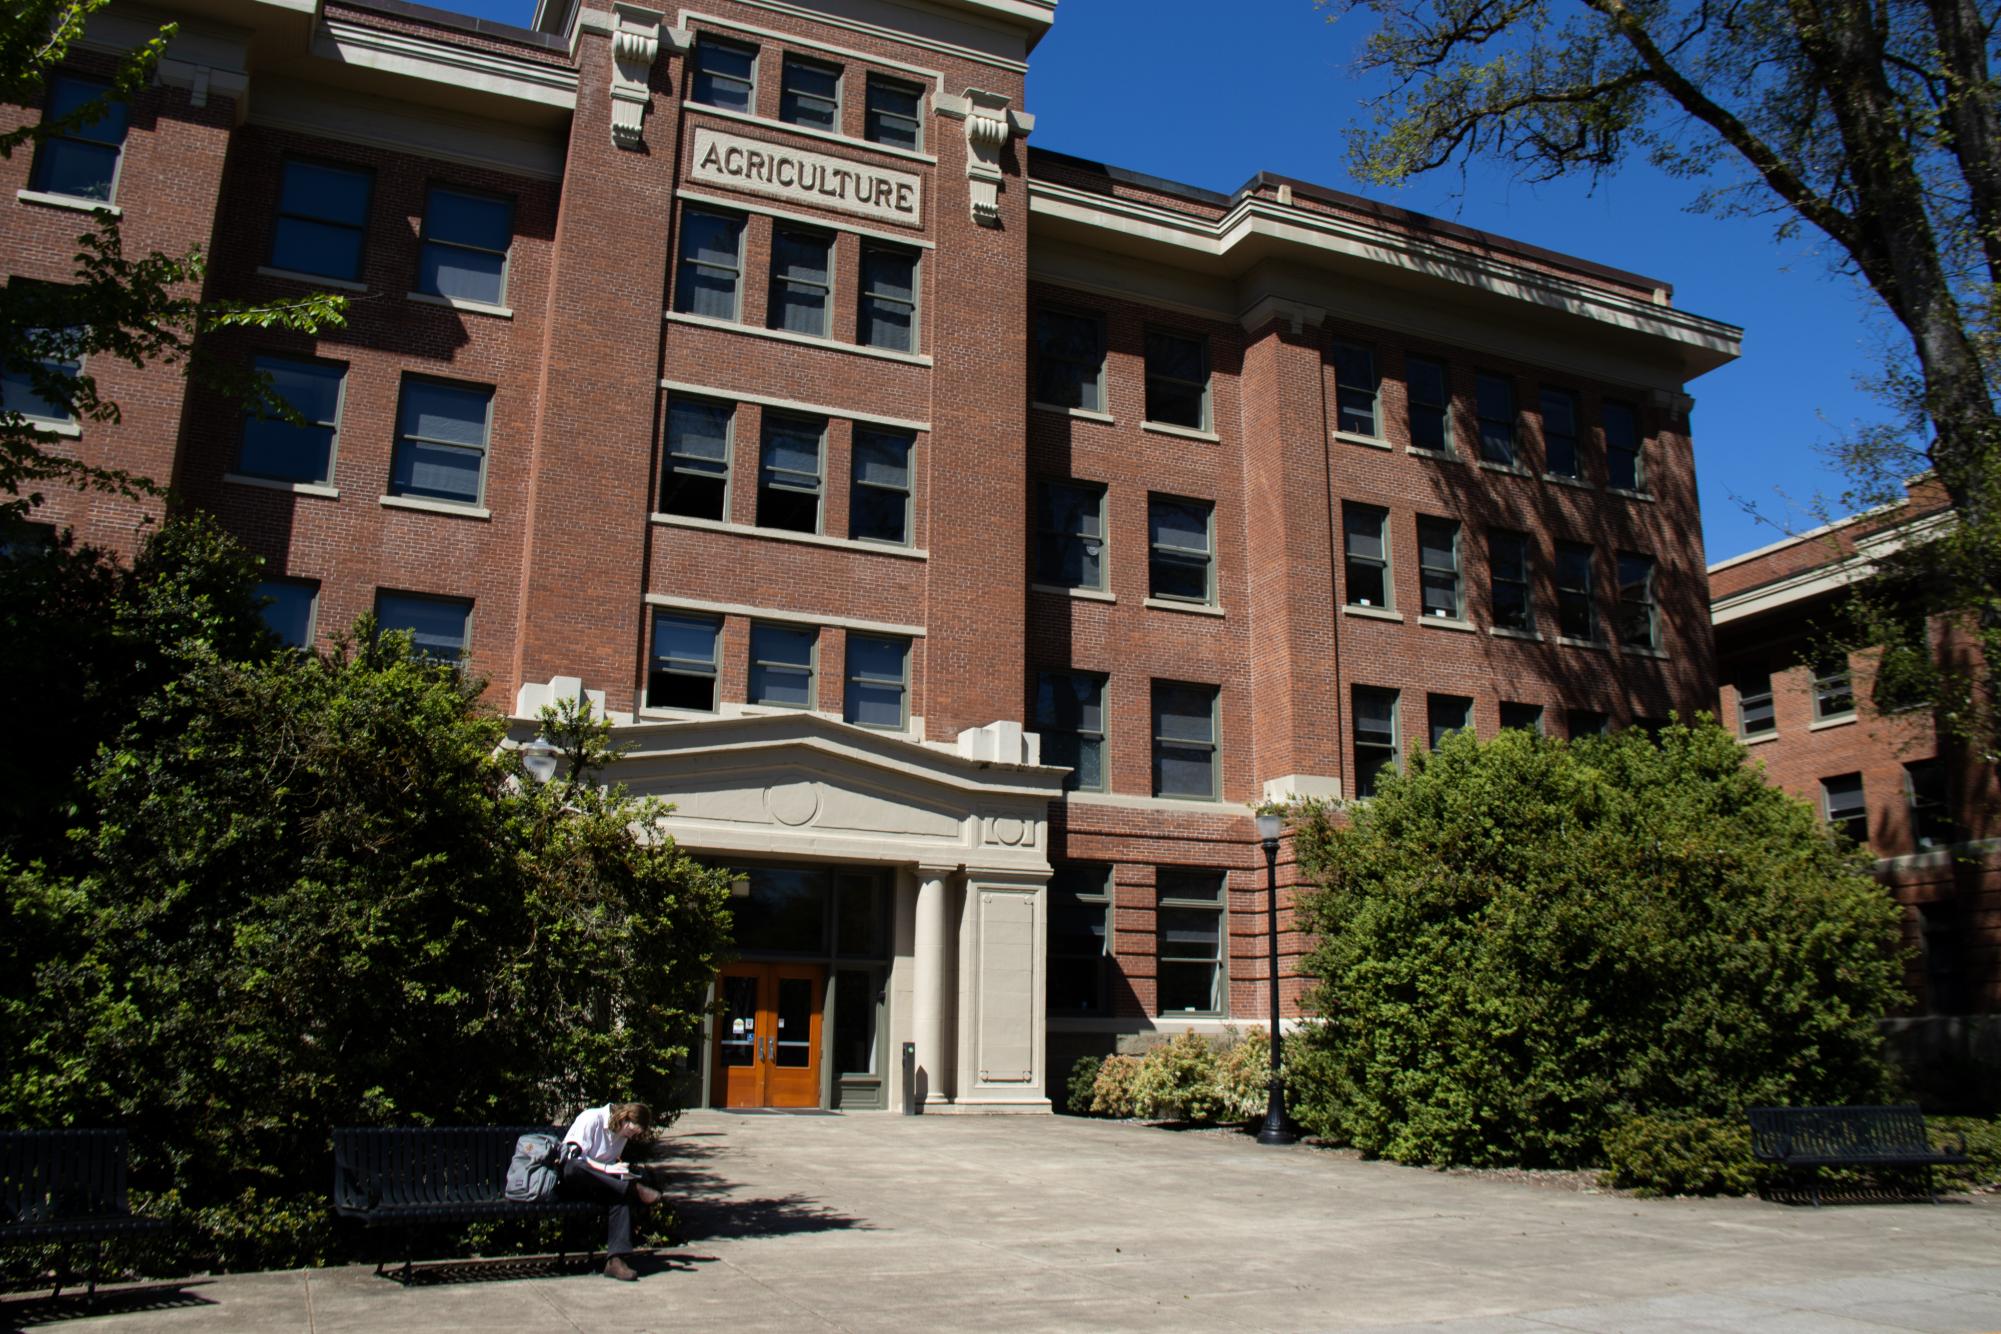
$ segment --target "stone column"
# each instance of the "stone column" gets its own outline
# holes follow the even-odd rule
[[[918,1106],[922,1107],[949,1103],[946,1081],[953,1062],[947,1047],[950,959],[955,950],[949,914],[951,868],[925,866],[918,869],[914,948],[913,1028],[918,1070]]]

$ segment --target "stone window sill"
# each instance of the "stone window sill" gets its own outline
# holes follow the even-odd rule
[[[1405,452],[1413,456],[1441,461],[1462,462],[1457,454],[1448,450],[1435,450],[1427,448],[1414,446],[1405,446]]]
[[[1187,427],[1175,424],[1150,421],[1142,421],[1142,431],[1213,443],[1220,443],[1221,437],[1215,432],[1204,429]]]
[[[1474,624],[1464,619],[1435,616],[1418,617],[1420,624],[1438,629],[1469,633],[1477,631]]]
[[[1609,652],[1609,646],[1605,641],[1573,638],[1559,635],[1556,642],[1561,646],[1587,649],[1602,652]]]
[[[1619,652],[1625,655],[1644,657],[1667,661],[1669,653],[1663,649],[1652,647],[1629,645],[1620,645]]]
[[[1656,503],[1657,497],[1651,493],[1607,486],[1606,490],[1608,494],[1617,495],[1630,499],[1652,503]]]
[[[879,143],[869,140],[795,124],[690,100],[682,104],[682,109],[775,132],[808,138],[849,148],[901,158],[916,162],[935,165],[938,159],[934,154]]]
[[[1393,609],[1351,604],[1343,606],[1342,610],[1344,615],[1398,622],[1403,622],[1405,617]]]
[[[1543,473],[1543,480],[1548,483],[1569,487],[1586,491],[1592,491],[1596,489],[1591,483],[1586,480],[1549,473]]]
[[[1147,608],[1194,615],[1221,618],[1225,616],[1224,610],[1212,604],[1203,604],[1152,597],[1145,597],[1142,605]]]
[[[104,212],[115,218],[122,217],[122,208],[108,202],[26,189],[17,190],[17,200],[30,204],[89,213]]]
[[[1115,424],[1115,419],[1110,413],[1078,407],[1068,407],[1035,401],[1030,404],[1035,410],[1073,418],[1107,424]]]
[[[81,437],[82,431],[80,423],[73,421],[59,421],[23,416],[28,429],[37,434],[75,439]]]
[[[1748,746],[1758,745],[1773,742],[1779,739],[1779,731],[1775,728],[1771,730],[1754,735],[1740,735],[1739,739],[1743,745]]]
[[[226,483],[320,498],[337,499],[340,493],[338,487],[327,484],[291,481],[225,472],[222,480]]]
[[[1487,471],[1520,477],[1529,477],[1533,474],[1518,464],[1503,464],[1484,459],[1476,460],[1478,467]]]
[[[1030,587],[1033,591],[1070,597],[1074,599],[1112,603],[1117,601],[1116,596],[1108,591],[1033,582]]]
[[[1818,720],[1810,724],[1809,731],[1818,731],[1841,727],[1855,724],[1858,720],[1858,714],[1851,713]]]
[[[259,276],[283,279],[344,292],[365,294],[369,290],[365,284],[318,275],[267,266],[259,266],[256,271]]]
[[[1336,429],[1332,434],[1337,441],[1393,452],[1394,446],[1384,439]],[[1428,451],[1409,451],[1413,452],[1430,452]]]
[[[1506,627],[1495,626],[1489,628],[1488,632],[1491,636],[1507,638],[1530,642],[1543,642],[1544,638],[1539,632]]]
[[[384,495],[378,498],[382,506],[485,521],[492,519],[491,511],[483,507],[450,502],[438,501],[417,497]]]
[[[663,313],[663,318],[670,323],[701,327],[871,358],[927,367],[933,365],[933,359],[927,355],[907,353],[823,337],[755,326],[743,322],[670,311]]]
[[[406,299],[413,302],[447,308],[462,312],[482,314],[511,320],[515,314],[510,307],[472,300],[411,291],[406,294]]]
[[[651,522],[660,525],[731,534],[755,539],[792,542],[909,560],[928,560],[928,549],[813,534],[803,532],[655,512],[650,515]]]

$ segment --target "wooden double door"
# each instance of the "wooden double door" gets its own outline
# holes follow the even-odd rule
[[[819,1107],[821,1099],[821,1041],[826,969],[820,965],[789,963],[738,963],[723,968],[717,982],[721,1009],[717,1028],[712,1103],[720,1107]]]

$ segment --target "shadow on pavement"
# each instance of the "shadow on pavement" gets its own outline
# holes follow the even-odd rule
[[[218,1303],[189,1289],[205,1286],[202,1280],[141,1285],[99,1290],[93,1303],[82,1290],[53,1297],[10,1298],[0,1305],[0,1330],[11,1331],[43,1327],[86,1318],[136,1314],[218,1305]]]
[[[708,1164],[721,1156],[720,1145],[690,1143],[694,1139],[720,1136],[684,1134],[666,1140],[661,1158],[648,1166],[648,1176],[664,1192],[676,1218],[673,1245],[709,1239],[767,1237],[842,1230],[871,1230],[871,1224],[801,1194],[747,1198],[736,1196],[737,1184]]]

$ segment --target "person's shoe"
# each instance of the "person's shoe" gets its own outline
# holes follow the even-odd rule
[[[649,1207],[657,1203],[662,1197],[662,1193],[658,1190],[645,1184],[635,1183],[633,1190],[635,1196],[641,1204]]]
[[[613,1255],[608,1258],[602,1272],[605,1277],[621,1281],[636,1281],[638,1275],[622,1255]]]

